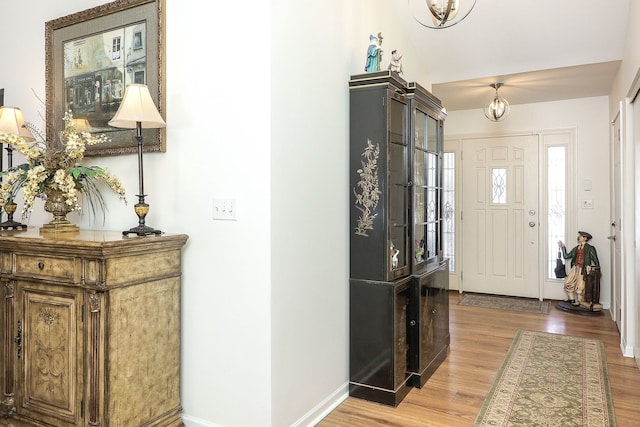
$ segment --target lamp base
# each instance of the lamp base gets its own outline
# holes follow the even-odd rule
[[[129,234],[135,234],[139,236],[155,235],[159,235],[162,234],[162,231],[153,228],[145,225],[139,225],[137,226],[132,228],[128,230],[122,232],[125,236]]]
[[[17,204],[13,203],[9,203],[4,205],[4,209],[7,214],[7,220],[1,223],[0,224],[0,229],[7,230],[19,230],[26,229],[27,225],[14,221],[13,216],[17,209]],[[6,149],[9,150],[9,148]]]
[[[5,230],[25,230],[27,229],[27,225],[11,220],[10,220],[0,223],[0,229]]]

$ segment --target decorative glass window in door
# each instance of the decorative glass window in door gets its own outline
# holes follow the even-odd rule
[[[493,168],[491,171],[491,202],[494,204],[507,204],[507,168]]]
[[[547,161],[546,168],[547,178],[546,189],[547,197],[548,215],[547,219],[548,227],[547,243],[548,241],[547,258],[547,278],[555,278],[554,270],[558,253],[557,241],[564,241],[566,234],[566,207],[567,201],[566,188],[567,184],[566,171],[566,158],[567,146],[549,146],[547,149]]]
[[[456,181],[455,183],[456,170],[455,166],[456,152],[445,152],[443,155],[443,204],[442,208],[443,224],[443,240],[442,244],[444,257],[449,258],[449,271],[454,272],[456,267],[455,242],[455,189]]]

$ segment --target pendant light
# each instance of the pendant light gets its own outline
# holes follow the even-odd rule
[[[494,84],[489,85],[495,89],[495,97],[484,110],[484,115],[490,120],[495,122],[500,121],[508,115],[510,111],[510,106],[507,100],[499,96],[498,89],[504,85],[501,83],[494,83]]]
[[[409,6],[412,12],[414,19],[420,24],[428,28],[435,29],[441,29],[448,28],[460,22],[468,16],[476,4],[476,0],[408,0]],[[464,5],[469,9],[463,9]]]

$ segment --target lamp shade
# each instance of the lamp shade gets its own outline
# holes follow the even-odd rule
[[[27,127],[22,113],[20,108],[14,107],[4,106],[0,108],[0,131],[3,131],[8,134],[19,136],[28,142],[35,141],[34,137]]]
[[[140,122],[142,128],[161,128],[166,126],[165,122],[158,111],[152,99],[147,86],[142,84],[131,84],[126,87],[124,96],[118,109],[115,115],[107,124],[119,128],[133,129],[137,127],[137,123]]]

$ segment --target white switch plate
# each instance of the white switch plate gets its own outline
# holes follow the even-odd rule
[[[213,220],[236,220],[236,199],[230,198],[213,198]]]
[[[585,209],[593,209],[593,200],[589,199],[586,199],[582,201],[582,208]]]

